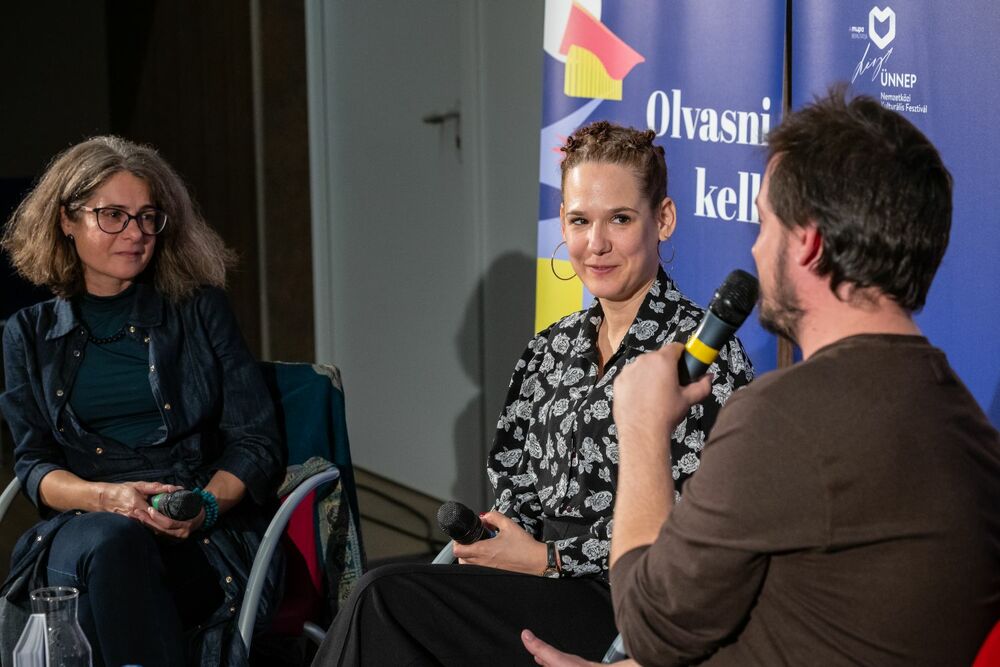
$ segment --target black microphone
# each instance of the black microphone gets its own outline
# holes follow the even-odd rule
[[[495,536],[495,532],[487,528],[475,512],[458,502],[450,501],[442,504],[437,513],[437,520],[441,530],[455,541],[461,544],[471,544],[482,539],[488,539]]]
[[[731,272],[716,292],[700,324],[686,342],[684,352],[679,362],[678,372],[681,386],[687,385],[703,376],[718,355],[719,351],[742,324],[753,309],[757,301],[759,288],[757,278],[744,271],[738,269]]]
[[[149,502],[152,507],[169,518],[178,521],[188,521],[195,518],[203,508],[203,499],[201,495],[189,490],[183,489],[174,492],[157,494],[151,497]]]

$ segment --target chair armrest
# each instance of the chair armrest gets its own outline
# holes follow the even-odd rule
[[[21,488],[21,484],[18,478],[14,477],[0,496],[0,520],[2,520],[6,514]]]
[[[442,549],[434,559],[431,564],[450,564],[454,562],[455,558],[453,552],[453,542],[449,541]]]
[[[265,579],[265,573],[293,512],[306,496],[319,486],[338,479],[340,474],[337,469],[330,469],[317,474],[305,480],[293,490],[278,509],[265,532],[252,566],[238,620],[238,628],[248,654],[250,649],[257,610]]]
[[[614,663],[628,658],[621,634],[619,634],[608,649],[602,661],[603,664]]]

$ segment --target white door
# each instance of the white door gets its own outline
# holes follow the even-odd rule
[[[484,93],[484,32],[489,36],[492,22],[480,3],[467,0],[379,0],[320,2],[307,1],[311,149],[316,286],[317,358],[338,364],[343,374],[354,463],[438,498],[455,498],[478,508],[488,501],[484,468],[489,432],[514,360],[530,334],[532,302],[534,210],[537,205],[537,125],[522,127],[512,141],[523,145],[514,167],[526,172],[521,218],[509,232],[488,228],[490,194],[501,191],[485,184],[484,150],[496,143],[482,125],[490,115],[481,106],[493,93]],[[538,71],[526,84],[540,79],[540,7],[529,34]],[[484,326],[489,311],[517,312],[519,316]],[[499,104],[538,104],[539,93],[531,92]],[[513,294],[504,289],[505,276],[525,274]],[[498,148],[499,165],[511,159],[508,146]],[[525,45],[496,43],[499,55]],[[484,369],[493,376],[484,402]],[[502,54],[493,65],[503,71],[507,62]],[[513,238],[519,250],[513,252],[505,238]]]

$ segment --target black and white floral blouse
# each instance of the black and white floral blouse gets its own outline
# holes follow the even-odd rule
[[[598,379],[599,359],[596,343],[604,312],[597,301],[587,310],[571,314],[535,336],[516,365],[487,466],[496,496],[495,508],[517,522],[537,539],[556,542],[563,576],[599,575],[606,578],[618,465],[618,438],[612,416],[613,380],[623,367],[642,353],[674,341],[684,342],[700,321],[703,310],[682,295],[662,268],[616,353],[608,361],[604,375]],[[734,339],[722,351],[710,370],[715,376],[710,397],[692,407],[689,415],[673,432],[671,444],[672,474],[677,490],[698,467],[703,444],[718,412],[733,391],[751,381],[754,371],[739,341]]]

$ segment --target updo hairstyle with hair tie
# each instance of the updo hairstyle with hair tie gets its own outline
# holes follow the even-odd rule
[[[652,143],[656,135],[652,130],[639,130],[604,121],[596,121],[579,128],[569,136],[561,149],[564,155],[561,165],[562,186],[564,187],[567,173],[573,168],[587,162],[616,164],[631,168],[639,179],[642,191],[649,201],[651,208],[655,210],[667,195],[668,177],[664,149]]]

